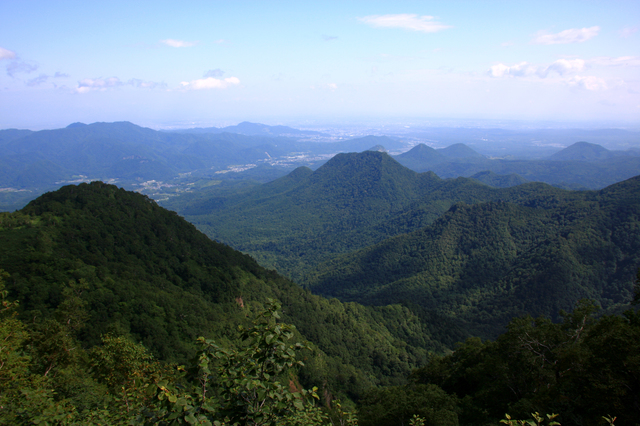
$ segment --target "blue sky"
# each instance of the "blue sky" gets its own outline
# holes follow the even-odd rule
[[[230,125],[246,120],[274,124],[366,120],[424,119],[433,118],[592,122],[613,122],[623,126],[640,126],[640,1],[320,1],[316,2],[254,1],[58,1],[0,0],[0,128],[56,128],[73,122],[128,121],[153,128]]]

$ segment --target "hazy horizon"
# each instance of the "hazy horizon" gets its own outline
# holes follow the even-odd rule
[[[526,128],[617,128],[640,129],[640,9],[637,1],[597,2],[562,1],[520,2],[482,1],[419,2],[413,1],[368,1],[307,3],[275,1],[205,2],[113,2],[106,3],[25,1],[0,3],[0,14],[5,17],[0,33],[0,128],[55,129],[74,123],[127,121],[156,129],[226,126],[246,121],[305,128],[333,125],[448,126]]]

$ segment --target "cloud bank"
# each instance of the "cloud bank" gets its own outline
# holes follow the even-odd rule
[[[593,26],[593,27],[577,29],[568,29],[555,34],[548,34],[540,31],[532,41],[533,44],[541,44],[546,45],[559,44],[582,43],[598,35],[600,28],[599,26]]]
[[[186,90],[196,90],[219,89],[224,89],[232,85],[236,85],[240,84],[240,80],[235,77],[231,77],[223,79],[219,79],[212,77],[208,77],[206,78],[194,80],[190,82],[182,82],[181,87]]]
[[[108,78],[84,79],[78,82],[78,86],[75,89],[77,93],[85,93],[93,91],[104,91],[118,87],[125,86],[132,86],[138,88],[145,88],[149,89],[162,88],[166,87],[166,83],[148,82],[138,79],[131,79],[126,82],[121,81],[118,77],[112,77]]]
[[[607,89],[607,85],[604,79],[593,76],[573,76],[568,82],[570,86],[576,86],[592,91],[603,90]]]
[[[434,33],[452,27],[435,21],[435,17],[426,15],[420,16],[416,14],[390,14],[386,15],[372,15],[363,17],[357,19],[374,27],[383,28],[401,28],[409,30],[427,33]]]
[[[575,59],[571,60],[565,59],[560,59],[547,66],[538,66],[524,62],[508,66],[502,63],[492,66],[487,73],[492,77],[500,78],[505,77],[522,77],[535,75],[541,78],[546,78],[550,72],[555,72],[562,76],[569,73],[580,72],[584,70],[586,62],[581,59]]]

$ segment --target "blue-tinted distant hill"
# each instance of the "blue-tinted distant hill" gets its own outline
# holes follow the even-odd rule
[[[576,142],[576,143],[552,155],[549,159],[555,161],[596,161],[609,159],[627,154],[633,156],[639,156],[633,151],[627,153],[620,151],[611,151],[599,145],[586,142]]]
[[[600,189],[604,187],[640,174],[640,157],[637,151],[610,151],[599,145],[583,142],[579,142],[557,153],[545,160],[515,160],[486,158],[464,144],[458,144],[442,149],[434,149],[422,144],[418,145],[409,151],[395,157],[400,163],[418,172],[432,171],[442,178],[471,177],[479,173],[489,171],[502,176],[517,175],[526,180],[542,182],[569,189]]]
[[[236,125],[219,128],[214,127],[204,128],[195,128],[174,130],[171,132],[182,133],[204,134],[211,133],[233,133],[256,136],[254,135],[267,136],[291,136],[295,137],[308,136],[324,136],[326,137],[330,135],[315,131],[301,130],[282,125],[272,126],[258,123],[244,122]]]
[[[29,200],[46,191],[55,189],[66,183],[96,180],[115,182],[129,189],[139,189],[143,183],[154,181],[163,185],[180,186],[176,191],[193,189],[190,185],[199,180],[246,180],[266,182],[282,176],[302,165],[317,168],[336,153],[361,151],[376,145],[384,145],[391,149],[403,149],[404,143],[398,139],[371,136],[334,142],[299,141],[301,133],[296,137],[276,136],[278,132],[288,130],[279,127],[272,131],[251,135],[235,133],[182,133],[157,131],[127,122],[110,123],[74,123],[62,129],[35,131],[10,129],[0,131],[0,210],[11,210],[22,207]],[[262,126],[244,122],[239,128],[249,130]]]

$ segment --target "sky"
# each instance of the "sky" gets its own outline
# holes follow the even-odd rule
[[[481,1],[266,1],[64,1],[0,0],[0,128],[25,128],[34,130],[63,127],[73,122],[126,121],[153,128],[225,126],[247,121],[271,124],[290,124],[371,120],[400,120],[457,119],[547,121],[640,128],[640,0],[630,1]]]

